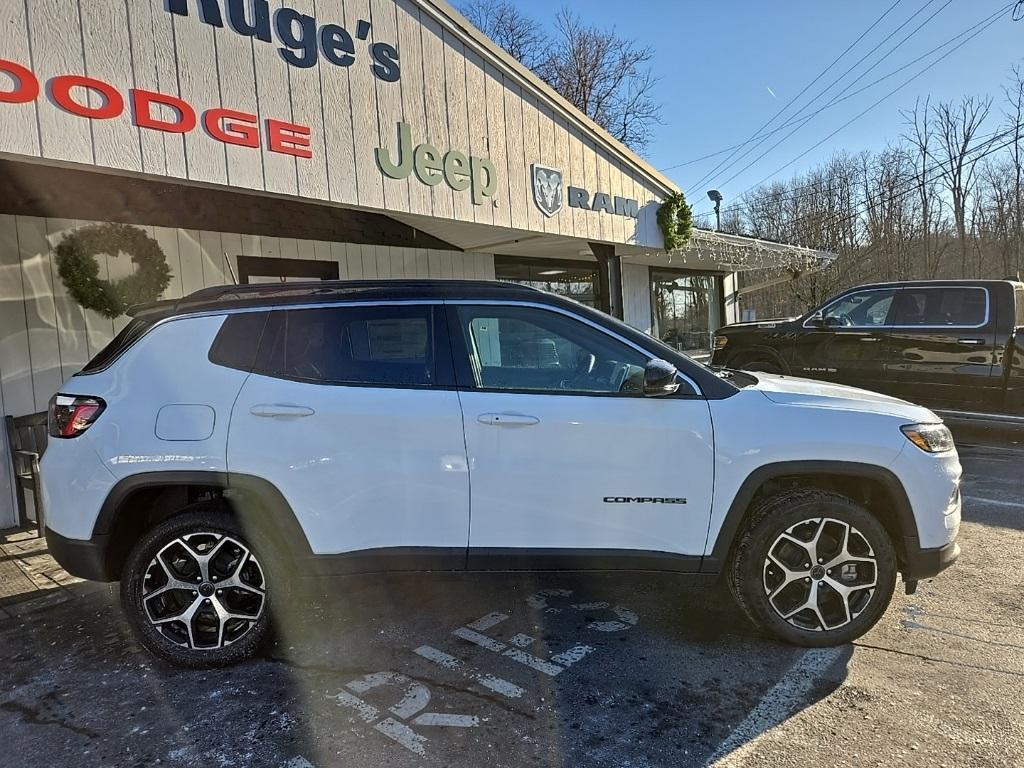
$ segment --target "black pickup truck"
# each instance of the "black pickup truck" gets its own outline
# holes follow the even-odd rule
[[[1006,280],[950,280],[872,284],[849,289],[802,317],[728,325],[717,331],[713,366],[788,374],[846,384],[891,395],[936,409],[1024,416],[1024,283]]]

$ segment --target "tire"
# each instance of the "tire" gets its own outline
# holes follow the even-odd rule
[[[785,375],[787,372],[781,363],[775,359],[764,354],[756,354],[749,357],[743,357],[739,358],[738,362],[729,366],[736,369],[754,372],[763,372],[767,373]]]
[[[140,643],[154,654],[175,665],[194,668],[222,666],[236,663],[253,655],[267,639],[271,624],[271,593],[281,599],[282,591],[268,584],[268,564],[263,558],[270,548],[254,546],[237,520],[211,501],[187,507],[145,533],[129,554],[121,578],[121,604]],[[172,577],[183,588],[170,587]],[[187,622],[177,616],[192,616]]]
[[[753,511],[737,542],[727,571],[729,586],[738,604],[756,626],[783,641],[805,647],[839,646],[857,639],[877,623],[891,602],[897,575],[896,554],[888,533],[878,520],[862,506],[837,493],[820,490],[789,491],[768,498]]]
[[[752,361],[743,367],[743,370],[754,372],[761,372],[781,375],[785,373],[776,362],[766,359]]]

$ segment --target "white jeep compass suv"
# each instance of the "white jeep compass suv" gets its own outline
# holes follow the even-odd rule
[[[715,372],[600,312],[530,288],[493,282],[378,281],[213,288],[137,310],[131,323],[53,398],[42,470],[49,548],[67,571],[85,578],[121,582],[122,603],[143,645],[164,658],[183,665],[224,664],[251,655],[269,631],[270,613],[297,577],[400,570],[657,570],[684,573],[681,583],[725,578],[746,614],[763,629],[791,643],[813,646],[847,643],[869,629],[884,614],[900,571],[909,591],[958,557],[960,463],[948,430],[932,412],[899,400],[851,388],[760,373]]]

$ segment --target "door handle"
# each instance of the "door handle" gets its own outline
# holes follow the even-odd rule
[[[498,426],[506,426],[510,427],[535,425],[539,423],[539,418],[523,414],[509,413],[485,413],[478,416],[478,422],[485,425]]]
[[[983,339],[971,338],[962,338],[957,340],[957,343],[961,345],[974,346],[979,346],[985,343]]]
[[[870,343],[879,342],[883,340],[879,337],[864,336],[866,337],[860,337],[859,340],[861,342]]]
[[[272,418],[299,418],[314,415],[316,410],[303,406],[287,404],[258,404],[250,407],[249,411],[253,416]]]

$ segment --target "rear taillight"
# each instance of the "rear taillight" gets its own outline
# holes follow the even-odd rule
[[[48,429],[50,437],[61,438],[74,438],[86,431],[98,418],[106,407],[105,401],[97,397],[66,395],[58,393],[50,399],[48,414]]]

